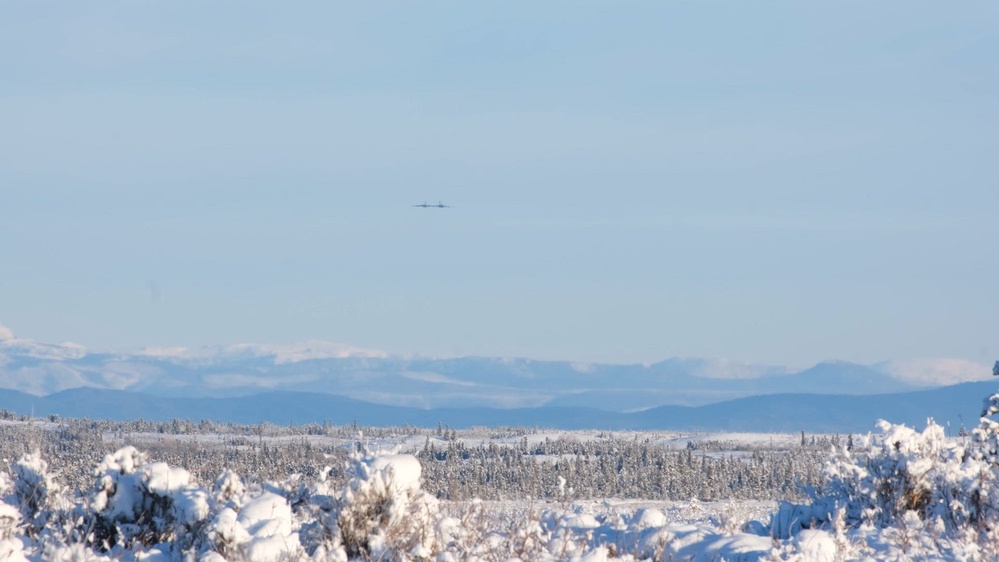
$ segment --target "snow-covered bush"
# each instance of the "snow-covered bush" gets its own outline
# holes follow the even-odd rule
[[[0,502],[0,541],[13,538],[21,525],[21,514],[16,508],[6,503]]]
[[[229,469],[225,469],[222,473],[216,480],[212,489],[212,498],[217,508],[227,507],[237,509],[243,504],[246,498],[246,488],[244,483],[238,474]]]
[[[12,467],[14,475],[13,484],[13,503],[19,507],[21,517],[27,533],[31,537],[35,537],[49,524],[52,513],[65,508],[68,504],[61,487],[50,473],[48,463],[41,458],[41,453],[37,450],[22,456]],[[2,482],[0,488],[7,487],[8,483]]]
[[[165,463],[145,463],[145,456],[130,445],[106,456],[96,471],[96,483],[89,502],[92,526],[91,541],[105,552],[115,547],[132,548],[137,544],[147,546],[170,541],[180,550],[191,549],[201,526],[209,515],[208,492],[192,483],[189,472],[183,468],[171,467]]]
[[[205,546],[199,559],[202,562],[280,562],[302,559],[305,555],[299,538],[300,524],[286,498],[272,490],[259,489],[249,490],[237,474],[227,469],[217,479],[212,490],[212,503],[215,514],[206,528]]]
[[[337,502],[337,514],[335,520],[342,544],[348,556],[372,557],[378,559],[429,559],[438,549],[435,529],[439,514],[438,500],[421,489],[420,482],[422,467],[414,456],[405,454],[387,455],[359,454],[354,457],[350,479]]]
[[[265,562],[278,562],[298,559],[302,550],[291,508],[285,498],[272,492],[264,492],[245,503],[237,513],[230,508],[224,508],[214,520],[209,535],[217,552],[230,561]]]
[[[824,469],[827,482],[821,489],[811,491],[812,502],[806,505],[782,502],[771,518],[768,530],[774,537],[793,540],[783,548],[784,555],[795,552],[793,545],[801,542],[806,529],[832,534],[820,541],[812,535],[806,535],[824,544],[830,541],[840,545],[839,557],[850,551],[862,552],[856,544],[850,546],[844,538],[850,528],[855,543],[881,543],[896,545],[908,554],[916,553],[953,559],[997,559],[999,552],[999,424],[988,417],[999,412],[999,393],[986,399],[981,422],[969,437],[948,438],[943,428],[930,420],[922,431],[882,421],[877,424],[882,433],[858,450],[837,449]]]
[[[802,481],[822,484],[808,491],[809,503],[781,503],[766,524],[748,520],[744,508],[714,507],[709,517],[702,502],[690,501],[684,511],[644,502],[630,510],[574,503],[568,482],[596,466],[600,477],[641,479],[646,472],[612,469],[629,466],[629,456],[604,451],[594,466],[561,458],[572,453],[559,441],[544,444],[558,463],[531,461],[530,471],[511,459],[506,473],[487,466],[472,475],[487,484],[501,477],[549,483],[551,490],[536,489],[499,502],[439,500],[423,490],[425,473],[418,456],[355,451],[348,464],[320,470],[305,465],[300,473],[273,479],[251,472],[246,481],[232,470],[216,467],[211,488],[200,487],[187,469],[152,461],[131,446],[103,457],[90,490],[71,493],[58,484],[39,453],[21,456],[0,479],[0,562],[346,562],[350,560],[480,562],[509,560],[600,561],[727,560],[731,562],[931,559],[981,561],[999,559],[999,424],[988,418],[999,411],[999,395],[988,398],[980,426],[960,437],[950,437],[932,421],[922,430],[881,422],[879,435],[847,440],[853,447],[835,448],[821,472]],[[689,471],[704,471],[705,490],[718,484],[708,477],[716,465],[745,479],[732,481],[754,487],[762,466],[777,485],[791,481],[796,472],[756,454],[704,463],[685,451],[678,453]],[[668,487],[683,477],[663,456],[660,479],[618,489]],[[261,446],[258,461],[267,463],[269,454]],[[529,455],[525,448],[502,454]],[[65,474],[67,465],[53,462]],[[798,491],[783,497],[804,497]]]

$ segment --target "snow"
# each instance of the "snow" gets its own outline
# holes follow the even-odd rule
[[[593,515],[584,513],[579,514],[574,514],[567,517],[562,520],[562,526],[575,530],[580,530],[595,529],[601,526],[600,524]]]
[[[698,367],[694,369],[693,374],[701,377],[719,379],[749,379],[776,375],[789,374],[789,368],[767,365],[746,363],[738,361],[725,359],[708,359],[704,360],[691,360],[700,362]]]
[[[143,347],[136,352],[136,355],[144,357],[165,358],[181,358],[190,357],[191,353],[188,348],[179,346],[169,347],[162,347],[152,346],[150,347]]]
[[[248,562],[277,562],[296,558],[301,549],[298,535],[293,532],[295,527],[291,508],[285,498],[270,492],[266,492],[246,503],[242,508],[235,522],[242,530],[234,529],[233,536],[237,542],[241,542]]]
[[[246,558],[248,562],[282,562],[296,559],[300,551],[300,547],[297,536],[267,536],[265,537],[255,537],[250,540],[245,547]]]
[[[665,515],[661,510],[652,508],[642,508],[637,510],[629,523],[629,530],[638,531],[648,528],[655,527],[661,527],[667,524],[667,519]]]
[[[270,492],[266,492],[244,504],[240,512],[237,521],[251,536],[259,537],[287,536],[292,532],[292,516],[291,509],[287,501],[281,496]]]
[[[713,538],[708,538],[699,544],[695,543],[689,546],[689,554],[684,553],[682,549],[677,552],[678,556],[689,555],[692,561],[707,561],[725,560],[731,562],[755,562],[767,556],[772,546],[772,542],[770,538],[741,533],[732,535],[719,535]]]
[[[236,511],[227,507],[222,510],[216,517],[212,525],[210,533],[213,542],[217,544],[225,542],[235,544],[244,544],[250,540],[251,535],[238,520],[239,516]]]
[[[264,358],[272,357],[275,364],[293,363],[318,359],[336,359],[353,357],[368,358],[385,358],[389,356],[386,352],[358,347],[340,343],[315,340],[282,345],[272,344],[243,343],[195,348],[179,346],[150,346],[139,349],[135,354],[139,356],[164,359],[186,360],[199,359],[213,362],[231,359]]]
[[[835,562],[838,556],[838,547],[832,535],[826,531],[818,530],[805,529],[794,536],[793,543],[793,547],[797,550],[799,560],[814,562]]]
[[[78,344],[70,342],[59,344],[52,344],[40,343],[27,339],[14,337],[10,331],[4,328],[10,337],[0,337],[0,349],[6,353],[34,358],[58,361],[73,360],[86,356],[89,352],[86,348]]]
[[[146,347],[134,352],[95,352],[73,343],[49,344],[17,337],[13,331],[0,325],[0,387],[43,396],[78,387],[139,391],[153,395],[166,390],[172,396],[199,395],[243,394],[254,391],[281,390],[336,394],[380,404],[426,408],[490,406],[500,408],[541,406],[549,401],[630,412],[670,403],[698,405],[760,393],[745,381],[758,378],[768,393],[781,390],[766,382],[775,374],[799,375],[796,369],[719,359],[671,359],[652,366],[686,376],[673,379],[678,386],[666,394],[648,370],[638,365],[611,365],[566,361],[533,361],[520,359],[458,358],[440,362],[430,359],[413,359],[352,345],[314,340],[283,345],[247,343],[198,347]],[[896,378],[920,385],[950,384],[988,378],[989,366],[962,359],[919,359],[886,362],[873,367]],[[828,383],[813,380],[804,387],[818,393],[831,392]],[[615,400],[608,402],[605,391],[614,393]],[[560,423],[555,416],[550,424]],[[650,394],[647,389],[661,389]]]
[[[19,510],[12,505],[5,503],[0,503],[0,539],[6,539],[13,536],[21,522],[21,514]]]
[[[7,562],[29,562],[29,560],[24,554],[24,546],[19,540],[9,539],[0,540],[0,560]]]
[[[45,549],[42,559],[46,562],[112,562],[110,557],[98,554],[87,548],[83,544],[78,543],[74,544],[53,546]],[[30,559],[34,562],[36,560]]]
[[[895,378],[922,386],[934,386],[949,385],[967,382],[987,380],[990,376],[989,367],[984,364],[969,360],[953,358],[941,358],[937,359],[919,359],[887,361],[876,366],[881,370]]]
[[[190,473],[185,469],[177,467],[171,467],[165,463],[159,462],[146,465],[142,467],[143,476],[146,480],[146,486],[149,491],[164,496],[168,496],[182,489],[190,483]]]
[[[381,477],[391,484],[397,492],[402,492],[409,490],[418,490],[420,486],[420,480],[422,472],[422,467],[414,455],[407,454],[392,454],[373,457],[365,461],[370,471],[381,473]]]
[[[420,381],[434,383],[441,383],[452,384],[457,386],[474,387],[482,386],[476,383],[462,380],[437,373],[432,372],[414,371],[405,371],[399,374],[404,378]]]
[[[132,445],[105,456],[94,472],[93,488],[75,495],[65,492],[39,452],[25,454],[11,466],[10,477],[0,470],[0,560],[22,562],[179,562],[183,560],[263,562],[376,559],[457,561],[514,560],[638,562],[663,560],[753,562],[763,561],[828,562],[836,560],[997,560],[999,501],[999,424],[987,417],[999,411],[999,394],[987,399],[985,417],[969,437],[949,437],[932,421],[921,430],[882,421],[878,438],[860,438],[856,450],[833,449],[823,469],[825,479],[820,488],[809,490],[805,503],[743,503],[661,502],[608,500],[585,502],[519,500],[507,502],[441,502],[422,489],[423,468],[415,455],[357,446],[349,460],[346,484],[332,484],[326,469],[314,481],[297,476],[282,482],[246,482],[232,470],[225,469],[210,489],[195,481],[187,469],[152,461]],[[736,442],[775,438],[760,435],[732,434],[697,437]],[[661,434],[655,438],[669,441],[679,436]]]

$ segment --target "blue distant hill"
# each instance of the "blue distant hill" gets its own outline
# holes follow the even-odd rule
[[[929,417],[956,433],[963,421],[969,428],[977,424],[983,399],[999,390],[995,381],[962,384],[922,391],[861,396],[842,395],[778,394],[751,397],[695,407],[665,406],[627,414],[590,408],[545,406],[533,408],[450,408],[428,409],[371,404],[341,396],[317,393],[273,392],[237,397],[191,398],[158,397],[142,393],[86,388],[69,390],[43,397],[0,389],[0,408],[26,415],[125,420],[207,419],[247,424],[266,422],[277,424],[331,423],[344,425],[354,423],[372,426],[395,426],[408,425],[433,427],[441,422],[457,428],[477,426],[533,426],[562,429],[661,430],[781,432],[872,432],[878,418],[922,428]]]
[[[863,431],[871,428],[878,417],[920,426],[928,416],[957,427],[962,421],[974,425],[982,398],[991,393],[993,382],[934,387],[917,386],[913,381],[931,384],[925,373],[945,372],[945,376],[963,379],[989,377],[985,366],[953,360],[934,361],[922,374],[910,372],[911,363],[866,365],[831,360],[803,370],[709,359],[675,358],[649,364],[603,364],[488,357],[406,358],[324,342],[284,345],[242,344],[194,349],[154,349],[132,353],[93,352],[76,344],[46,344],[11,336],[7,331],[0,343],[0,407],[26,414],[117,419],[209,419],[247,423],[302,423],[327,421],[371,425],[501,425],[542,426],[560,428],[748,430],[752,431]]]
[[[435,359],[391,357],[373,352],[360,352],[321,342],[281,346],[247,344],[194,350],[156,350],[134,353],[96,353],[75,345],[40,344],[29,340],[10,338],[0,341],[0,387],[42,396],[80,387],[127,391],[182,398],[243,396],[275,391],[333,394],[377,404],[423,408],[484,407],[507,408],[549,406],[592,408],[625,412],[666,405],[697,406],[756,395],[782,393],[835,394],[875,394],[921,389],[910,382],[878,367],[830,361],[796,372],[782,367],[700,359],[674,358],[651,364],[583,364],[578,362],[476,357]]]

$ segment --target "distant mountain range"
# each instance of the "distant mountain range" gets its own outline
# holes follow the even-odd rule
[[[982,398],[994,390],[992,381],[949,386],[930,385],[942,375],[960,380],[991,378],[986,366],[954,360],[863,365],[837,361],[823,362],[805,370],[704,359],[671,359],[651,364],[618,365],[473,357],[437,359],[400,357],[320,341],[286,346],[244,344],[197,349],[148,349],[132,353],[94,352],[76,344],[45,344],[15,337],[8,329],[0,329],[0,390],[0,407],[22,413],[98,418],[211,419],[245,422],[301,423],[328,420],[339,423],[436,425],[439,420],[456,427],[472,425],[536,425],[566,427],[863,431],[879,418],[922,424],[928,416],[960,425],[959,415],[974,424]]]
[[[666,405],[700,405],[755,395],[793,392],[820,394],[872,394],[914,390],[940,385],[909,374],[915,367],[899,371],[898,364],[861,365],[837,361],[824,362],[799,372],[782,367],[714,360],[674,358],[651,364],[618,365],[476,357],[438,359],[393,357],[383,353],[323,342],[310,342],[285,346],[246,344],[196,349],[154,348],[132,353],[95,352],[75,344],[46,344],[14,337],[9,330],[0,335],[0,387],[42,396],[74,388],[122,390],[176,397],[215,397],[248,395],[275,390],[335,394],[378,404],[424,408],[569,406],[631,411]],[[946,365],[961,380],[988,378],[988,367],[965,362]]]
[[[514,426],[572,429],[776,432],[870,432],[880,418],[922,429],[929,417],[955,434],[963,423],[970,428],[978,424],[983,398],[999,391],[999,382],[986,381],[913,392],[863,396],[800,394],[778,394],[757,396],[696,407],[664,406],[631,413],[614,412],[592,408],[547,406],[532,408],[452,408],[428,409],[373,404],[327,393],[271,392],[248,396],[209,398],[174,398],[122,391],[87,388],[73,389],[42,397],[0,389],[0,408],[26,415],[98,419],[167,421],[172,419],[211,420],[248,424],[267,422],[281,425],[329,422],[336,425],[403,426],[435,427],[440,422],[456,428]]]

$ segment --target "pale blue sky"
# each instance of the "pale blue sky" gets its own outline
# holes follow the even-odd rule
[[[105,349],[322,339],[404,353],[505,355],[599,361],[653,361],[672,356],[698,356],[802,365],[829,358],[869,362],[890,358],[959,357],[990,363],[999,352],[999,2],[972,2],[297,2],[4,2],[0,9],[0,320],[17,334],[44,341],[70,340]],[[453,209],[413,209],[423,201],[452,203]]]

